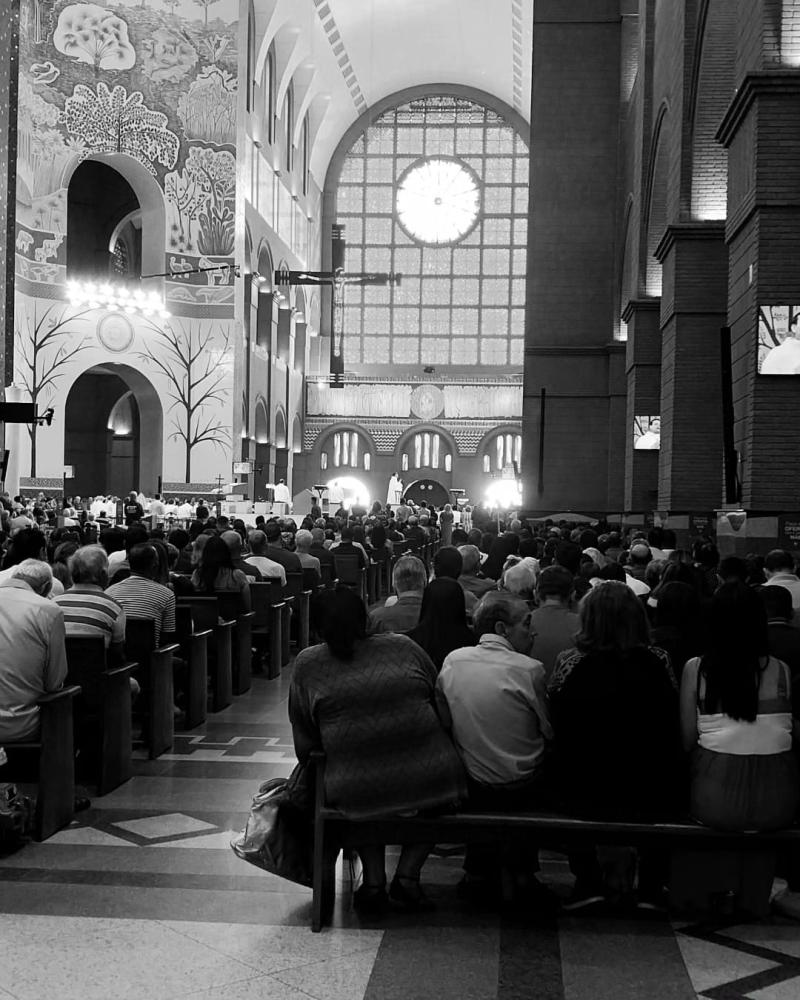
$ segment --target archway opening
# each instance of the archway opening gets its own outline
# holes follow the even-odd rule
[[[96,366],[82,373],[71,387],[65,406],[65,464],[73,474],[64,480],[67,494],[87,495],[110,494],[121,496],[133,488],[151,495],[159,490],[161,477],[163,438],[163,413],[161,403],[153,386],[143,375],[127,365],[109,363]]]
[[[140,203],[132,187],[120,173],[106,163],[95,160],[87,160],[79,165],[73,173],[68,190],[68,221],[67,270],[69,278],[106,281],[111,277],[126,279],[140,279],[142,272],[142,216]]]
[[[423,501],[429,506],[440,507],[452,500],[447,490],[438,480],[425,478],[414,481],[407,487],[403,495],[403,500],[411,500],[417,505]]]
[[[265,484],[270,481],[270,452],[268,418],[264,402],[260,399],[255,406],[255,436],[256,440],[254,473],[255,493],[256,498],[260,499],[265,496]]]

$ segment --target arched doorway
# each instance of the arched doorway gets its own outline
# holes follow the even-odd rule
[[[133,488],[151,495],[159,490],[162,470],[163,414],[161,403],[154,387],[143,375],[127,365],[110,363],[93,367],[81,374],[71,387],[65,406],[65,465],[72,468],[73,477],[65,480],[65,493],[75,495],[113,494],[121,497]]]
[[[410,484],[406,489],[403,495],[403,500],[410,500],[417,504],[424,500],[428,506],[440,507],[452,500],[446,488],[438,480],[428,479],[419,479]]]
[[[255,492],[255,498],[259,500],[265,497],[265,486],[270,476],[270,452],[268,418],[265,404],[262,398],[256,402],[255,415],[255,435],[256,441],[254,474]]]

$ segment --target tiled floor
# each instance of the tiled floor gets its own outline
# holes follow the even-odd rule
[[[800,924],[786,921],[736,927],[671,924],[666,920],[508,917],[470,907],[456,897],[460,858],[430,859],[423,876],[439,908],[425,919],[395,916],[364,924],[350,909],[349,882],[342,882],[333,927],[319,934],[310,933],[310,891],[262,873],[237,859],[228,846],[232,834],[242,828],[251,795],[264,778],[288,774],[294,761],[286,710],[287,670],[281,680],[255,679],[253,690],[192,734],[178,735],[173,752],[153,762],[137,759],[134,779],[93,804],[74,824],[44,844],[31,844],[0,861],[0,1000],[179,1000],[573,1000],[789,1000],[800,1000]],[[545,879],[563,890],[570,879],[562,862],[553,856],[545,865]]]

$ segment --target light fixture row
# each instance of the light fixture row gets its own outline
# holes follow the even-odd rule
[[[170,313],[165,309],[161,295],[155,292],[146,292],[141,289],[131,289],[125,286],[115,287],[108,283],[75,280],[67,282],[67,298],[75,308],[118,310],[133,316],[138,314],[150,318],[169,319]]]

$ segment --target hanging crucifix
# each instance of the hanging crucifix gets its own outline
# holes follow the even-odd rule
[[[344,294],[347,285],[400,285],[402,274],[387,272],[346,273],[344,267],[345,252],[344,225],[334,224],[332,228],[331,251],[331,270],[326,272],[279,270],[275,272],[275,286],[314,285],[331,287],[331,341],[330,364],[331,386],[341,387],[343,383],[344,365],[343,345],[344,333]]]

